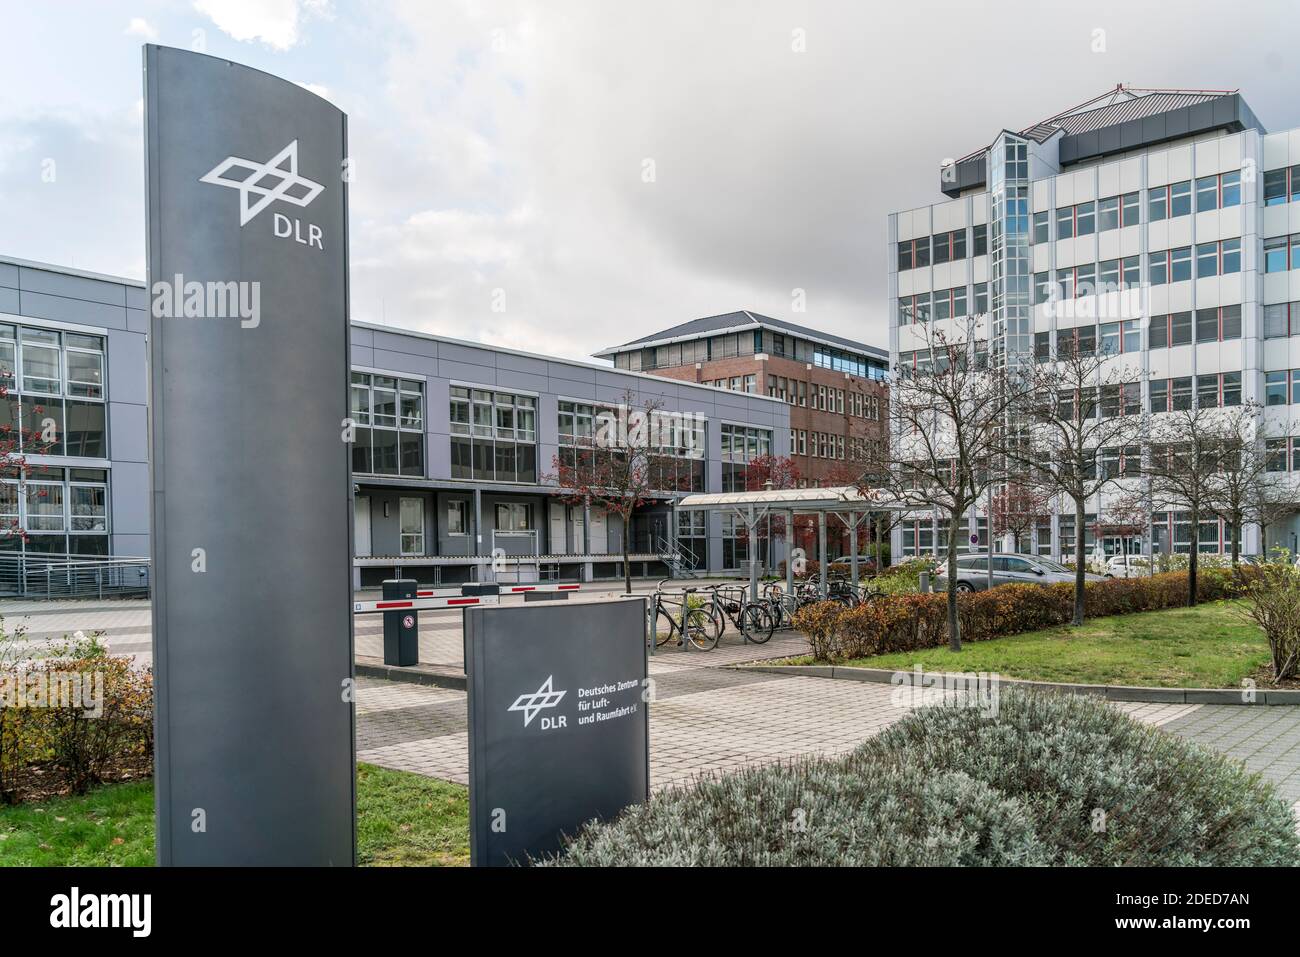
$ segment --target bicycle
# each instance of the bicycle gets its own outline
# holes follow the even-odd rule
[[[676,636],[677,646],[682,647],[688,639],[696,649],[706,651],[716,648],[724,626],[712,601],[705,601],[702,596],[696,596],[697,587],[687,587],[675,598],[658,589],[654,594],[654,639],[656,647],[661,647]],[[666,624],[666,630],[661,630],[661,626]]]
[[[714,605],[722,618],[724,632],[728,621],[750,641],[761,644],[769,640],[776,625],[763,601],[749,601],[747,586],[718,584],[711,587]]]

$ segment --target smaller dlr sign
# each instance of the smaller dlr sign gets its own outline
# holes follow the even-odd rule
[[[645,599],[641,597],[577,603],[533,603],[517,606],[484,606],[465,609],[469,739],[471,863],[477,866],[523,864],[561,850],[564,834],[572,835],[586,821],[611,818],[630,805],[644,802],[649,796],[648,685]]]

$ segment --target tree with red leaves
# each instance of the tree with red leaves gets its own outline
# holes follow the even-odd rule
[[[1007,535],[1014,535],[1016,543],[1015,549],[1019,551],[1021,539],[1031,535],[1035,527],[1051,516],[1051,495],[1040,488],[1013,479],[992,495],[990,520],[991,532],[994,539]]]
[[[632,592],[630,565],[632,514],[640,507],[654,501],[671,499],[673,492],[690,488],[690,460],[704,456],[704,448],[695,448],[697,433],[680,413],[664,413],[662,403],[652,398],[638,404],[635,394],[628,390],[618,405],[597,411],[594,434],[553,459],[554,474],[547,477],[562,490],[561,497],[568,505],[596,506],[621,517],[623,529],[621,541],[626,593]]]

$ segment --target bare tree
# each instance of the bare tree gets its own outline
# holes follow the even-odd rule
[[[1059,340],[1056,354],[1036,361],[1032,368],[1025,416],[1020,428],[1008,432],[1005,453],[1044,491],[1069,501],[1074,511],[1075,590],[1073,624],[1081,625],[1084,619],[1085,553],[1084,527],[1087,502],[1120,479],[1122,472],[1135,472],[1140,452],[1134,446],[1143,433],[1140,383],[1123,381],[1126,368],[1113,362],[1108,354],[1081,345],[1076,338]]]
[[[1260,484],[1269,482],[1269,456],[1265,441],[1259,433],[1260,406],[1252,401],[1223,411],[1216,417],[1215,430],[1223,446],[1218,470],[1213,477],[1210,506],[1215,515],[1223,519],[1231,531],[1231,562],[1234,567],[1239,563],[1242,527],[1252,519],[1252,507],[1260,498]]]
[[[1145,470],[1150,480],[1150,491],[1154,507],[1182,513],[1190,525],[1188,577],[1188,605],[1196,603],[1200,521],[1217,515],[1217,503],[1221,500],[1224,467],[1240,456],[1240,450],[1233,439],[1235,418],[1234,410],[1194,404],[1189,407],[1153,415],[1149,432],[1150,448]]]
[[[936,510],[945,517],[947,528],[947,617],[950,648],[958,652],[961,648],[956,596],[958,544],[966,517],[995,480],[1002,434],[1009,412],[1023,396],[1023,379],[1016,370],[985,369],[974,341],[975,322],[970,322],[963,339],[957,340],[930,326],[923,327],[924,348],[918,351],[915,367],[897,369],[890,398],[892,461],[882,475],[883,486],[902,507],[917,510]]]

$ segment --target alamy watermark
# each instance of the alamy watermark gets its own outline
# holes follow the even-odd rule
[[[677,450],[692,458],[702,458],[705,453],[703,440],[706,417],[695,413],[659,410],[635,410],[624,403],[616,407],[599,410],[594,417],[594,445],[603,449],[661,450],[666,451]]]
[[[179,273],[171,280],[159,280],[151,286],[152,299],[151,306],[152,315],[156,318],[238,319],[242,328],[256,328],[260,323],[260,281],[188,281]]]
[[[1000,696],[1000,676],[996,673],[926,673],[918,663],[911,672],[899,671],[890,676],[893,687],[890,703],[897,708],[910,709],[927,706],[965,707],[978,710],[993,718],[998,715]]]
[[[97,671],[65,671],[38,669],[30,671],[17,670],[0,676],[0,706],[15,709],[31,708],[81,710],[90,718],[99,719],[104,713],[104,673]]]

